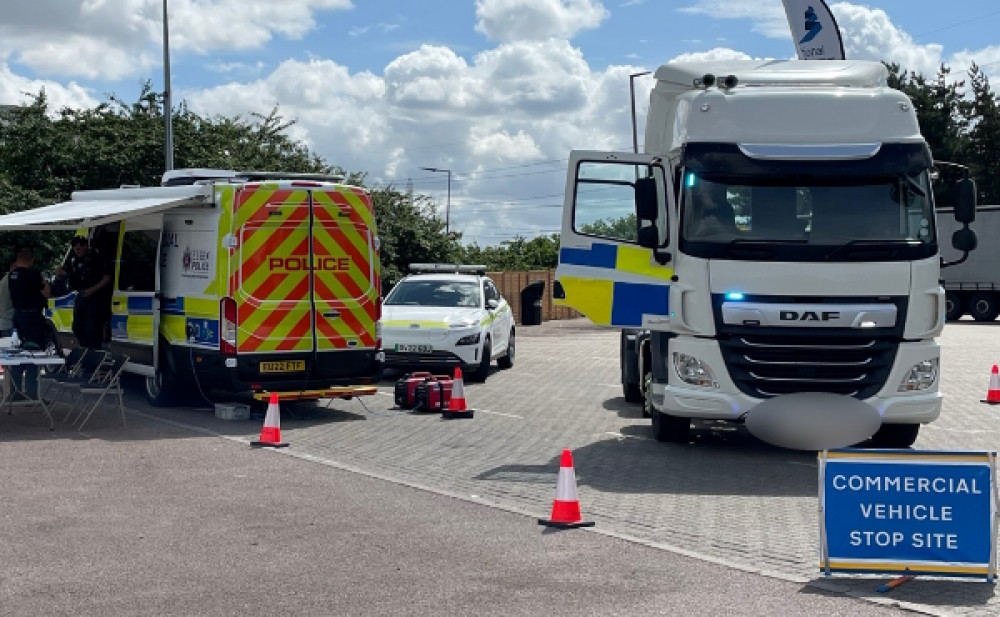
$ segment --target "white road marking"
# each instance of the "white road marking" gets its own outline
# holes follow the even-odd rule
[[[480,409],[474,409],[475,412],[491,414],[497,415],[519,419],[523,419],[523,417],[517,415]]]
[[[936,426],[932,424],[928,424],[923,426],[921,430],[931,429],[949,432],[973,434],[987,434],[1000,432],[1000,429],[963,429],[949,428]]]
[[[649,440],[649,438],[647,437],[636,435],[626,435],[619,432],[609,431],[604,433],[604,434],[616,437],[622,439],[630,439]]]

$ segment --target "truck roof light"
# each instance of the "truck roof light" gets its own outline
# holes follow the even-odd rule
[[[699,88],[709,88],[715,85],[716,79],[713,74],[706,74],[699,78],[695,78],[693,83],[694,87]]]
[[[734,75],[729,75],[724,78],[722,83],[722,87],[726,89],[730,89],[735,88],[738,84],[738,78]]]

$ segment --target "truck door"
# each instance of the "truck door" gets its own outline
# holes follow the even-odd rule
[[[376,346],[380,282],[378,256],[375,249],[374,214],[370,195],[360,190],[344,186],[333,188],[316,189],[312,191],[313,218],[311,237],[313,256],[312,287],[314,310],[314,328],[317,352],[345,350],[374,350]]]
[[[672,272],[670,247],[676,244],[674,198],[667,166],[659,157],[611,152],[574,151],[571,155],[567,177],[562,225],[561,245],[554,294],[556,303],[569,306],[581,312],[597,325],[666,330],[670,320],[669,294]]]

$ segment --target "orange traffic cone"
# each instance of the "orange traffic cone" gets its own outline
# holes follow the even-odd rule
[[[474,410],[467,408],[464,393],[464,387],[461,367],[456,367],[455,374],[453,380],[450,400],[447,409],[442,410],[442,416],[444,419],[473,418],[474,414]]]
[[[592,522],[586,522],[582,520],[571,451],[568,449],[564,449],[561,456],[556,495],[549,520],[539,519],[539,524],[552,527],[565,528],[590,527],[596,524]]]
[[[993,365],[988,388],[987,399],[980,401],[991,405],[1000,404],[1000,373],[997,365]]]
[[[280,416],[279,401],[277,393],[272,392],[266,414],[264,424],[262,428],[259,440],[251,442],[251,446],[266,447],[288,447],[288,443],[281,442],[280,429]]]

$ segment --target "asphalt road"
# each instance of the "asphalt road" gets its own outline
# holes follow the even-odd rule
[[[364,476],[134,415],[125,430],[109,424],[80,436],[65,428],[49,433],[38,416],[0,416],[3,480],[0,484],[0,603],[1,615],[533,615],[660,615],[678,612],[688,615],[896,615],[904,612],[808,586],[742,572],[584,530],[554,531],[538,526],[535,519]]]

